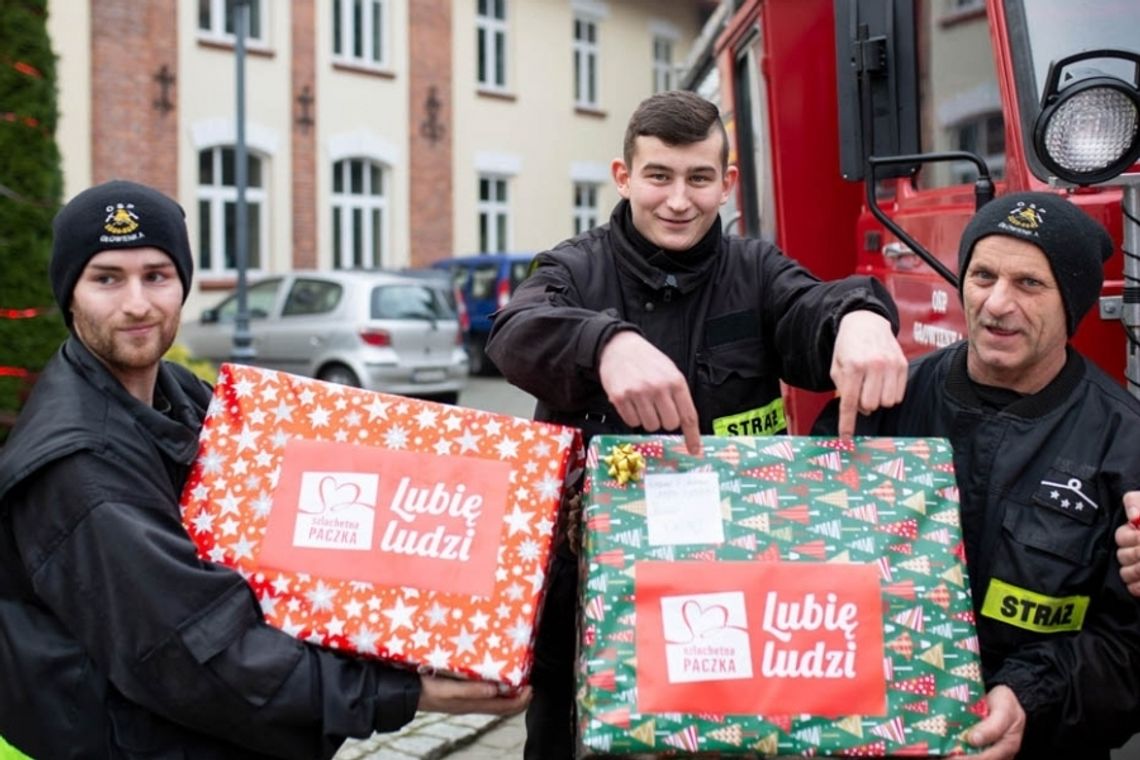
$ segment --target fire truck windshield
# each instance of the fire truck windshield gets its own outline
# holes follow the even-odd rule
[[[1043,92],[1050,62],[1085,50],[1106,49],[1140,52],[1140,37],[1136,34],[1140,26],[1140,3],[1135,0],[1009,0],[1007,11],[1013,27],[1018,19],[1024,19],[1028,50],[1017,50],[1015,32],[1015,53],[1027,53],[1032,66],[1036,88],[1035,97],[1039,100]],[[1085,62],[1089,74],[1107,74],[1130,82],[1135,80],[1134,67],[1124,60],[1093,59]]]

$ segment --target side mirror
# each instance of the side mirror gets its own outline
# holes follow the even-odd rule
[[[882,158],[918,153],[919,135],[916,25],[914,3],[910,0],[835,0],[835,28],[841,176],[850,181],[864,180],[867,171],[867,158]],[[908,176],[917,169],[912,163],[883,166],[878,178]]]
[[[202,324],[210,324],[217,323],[219,319],[217,310],[212,308],[202,310],[200,320]]]

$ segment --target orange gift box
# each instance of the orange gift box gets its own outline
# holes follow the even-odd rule
[[[279,372],[224,363],[203,428],[198,453],[181,498],[183,522],[203,558],[237,569],[250,582],[268,623],[300,639],[347,652],[380,658],[411,667],[519,687],[528,681],[536,622],[564,485],[583,468],[580,434],[571,428],[341,386]]]

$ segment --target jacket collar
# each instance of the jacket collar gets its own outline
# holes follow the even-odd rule
[[[139,431],[152,439],[154,443],[171,461],[188,466],[197,454],[198,426],[193,413],[193,403],[176,379],[165,362],[160,362],[155,388],[170,404],[169,412],[164,413],[132,396],[123,386],[80,340],[72,336],[63,346],[63,356],[86,382],[121,406],[134,420]]]
[[[615,245],[616,258],[619,268],[639,281],[649,290],[658,291],[670,288],[685,294],[700,286],[714,270],[722,238],[720,224],[714,224],[701,240],[691,248],[682,252],[669,252],[654,245],[637,230],[632,221],[629,201],[624,199],[615,206],[611,216],[610,229]]]
[[[1085,374],[1085,359],[1070,346],[1066,346],[1067,357],[1065,365],[1053,380],[1037,393],[1023,396],[1002,409],[1001,413],[1029,419],[1041,417],[1055,409],[1067,399]],[[948,394],[970,408],[981,408],[983,403],[978,391],[978,384],[969,377],[967,369],[968,341],[963,341],[956,350],[951,362],[947,378],[946,387]]]

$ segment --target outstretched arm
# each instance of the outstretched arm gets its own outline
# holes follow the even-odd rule
[[[549,407],[564,410],[577,410],[602,393],[599,375],[599,352],[618,330],[636,331],[636,326],[620,319],[614,309],[599,311],[585,307],[569,269],[540,253],[538,267],[517,289],[506,306],[495,315],[487,347],[487,354],[509,382],[534,396]]]
[[[492,683],[467,681],[431,676],[421,676],[421,691],[417,710],[457,714],[475,713],[507,716],[516,714],[526,709],[531,697],[531,687],[525,687],[514,695],[499,695],[498,687]]]
[[[629,331],[615,333],[602,349],[599,361],[600,380],[610,402],[619,413],[623,421],[632,428],[640,427],[650,432],[661,430],[670,431],[680,429],[690,454],[697,455],[701,453],[701,446],[698,415],[685,377],[672,360],[639,334]]]
[[[885,287],[872,277],[856,276],[824,282],[773,248],[768,248],[758,260],[766,286],[759,306],[768,332],[764,339],[775,347],[776,368],[782,381],[810,390],[837,389],[843,402],[838,433],[851,436],[857,410],[866,413],[901,402],[906,381],[907,362],[894,334],[898,324],[897,309]]]
[[[848,312],[841,320],[834,347],[830,374],[840,399],[838,419],[838,434],[846,438],[854,434],[857,414],[868,414],[880,408],[893,406],[903,401],[908,367],[906,359],[888,320],[877,313],[863,310]]]

